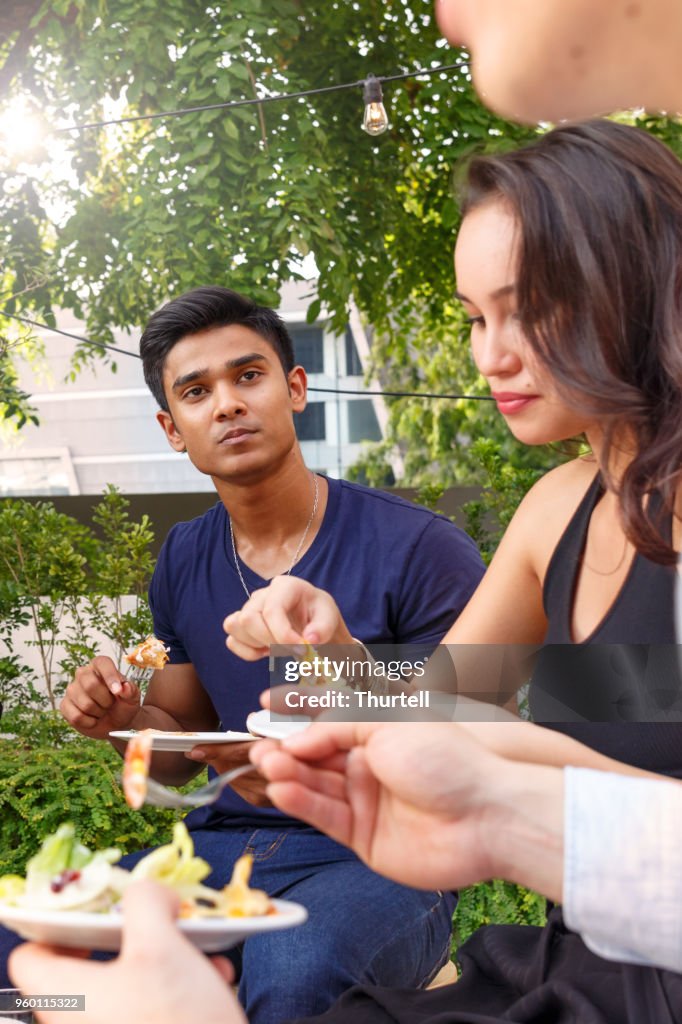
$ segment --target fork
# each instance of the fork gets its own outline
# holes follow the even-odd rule
[[[251,763],[238,767],[218,776],[203,786],[187,794],[182,794],[159,783],[151,778],[147,778],[147,790],[145,802],[159,807],[178,808],[198,807],[212,803],[218,799],[224,788],[232,783],[235,779],[249,772],[258,771]]]

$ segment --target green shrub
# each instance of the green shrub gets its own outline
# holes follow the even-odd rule
[[[44,711],[31,713],[13,712],[2,720],[3,731],[17,731],[15,738],[0,741],[0,873],[23,873],[26,862],[37,850],[42,840],[64,822],[73,821],[81,841],[95,850],[114,845],[126,853],[168,841],[179,812],[149,807],[134,812],[126,805],[118,780],[122,763],[121,758],[108,743],[89,740],[72,731],[55,713]]]
[[[471,454],[484,470],[487,479],[481,499],[466,503],[463,507],[466,519],[466,530],[478,545],[485,562],[489,563],[505,530],[523,497],[544,472],[536,469],[515,467],[504,458],[499,447],[494,441],[479,438],[471,445]]]
[[[110,643],[114,659],[121,663],[123,652],[151,630],[151,618],[146,600],[146,591],[153,568],[153,558],[149,549],[154,536],[147,515],[138,522],[131,521],[127,510],[130,502],[110,486],[93,512],[93,528],[57,511],[50,502],[33,503],[17,499],[0,502],[0,698],[6,707],[18,703],[56,708],[60,696],[77,667],[95,655],[102,634]],[[22,661],[14,647],[17,628],[32,625],[31,646],[37,650],[39,669],[37,673]],[[133,596],[132,608],[124,609],[123,599]]]
[[[456,951],[480,926],[490,924],[511,924],[542,925],[546,922],[546,899],[538,894],[513,883],[500,880],[495,880],[466,888],[460,891],[458,904],[453,917],[453,959],[456,959]]]
[[[23,872],[27,859],[35,853],[43,839],[65,821],[73,821],[84,844],[96,849],[114,845],[125,853],[168,841],[177,812],[147,807],[136,813],[127,807],[118,782],[122,760],[109,744],[86,739],[69,727],[56,710],[59,697],[75,669],[96,654],[97,634],[109,640],[114,658],[120,662],[124,651],[152,629],[145,595],[154,564],[149,548],[154,536],[147,516],[134,523],[127,512],[129,502],[113,488],[108,488],[93,512],[92,528],[56,511],[52,503],[7,500],[0,503],[0,700],[3,704],[2,732],[9,737],[0,742],[0,873]],[[32,644],[38,651],[39,670],[35,673],[22,659],[15,640],[18,628],[32,625]],[[132,607],[124,608],[123,599],[133,595]]]

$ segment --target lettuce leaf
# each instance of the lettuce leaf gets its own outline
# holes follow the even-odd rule
[[[156,849],[140,860],[133,868],[131,874],[134,879],[150,878],[176,888],[181,888],[198,884],[211,873],[212,867],[204,860],[194,855],[194,849],[191,837],[183,822],[179,822],[174,827],[172,842]]]

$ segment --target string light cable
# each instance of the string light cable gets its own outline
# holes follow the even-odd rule
[[[10,313],[0,309],[0,316],[9,319],[14,320],[33,327],[46,330],[91,346],[104,350],[112,351],[119,354],[130,356],[140,359],[139,354],[123,348],[89,339],[89,338],[66,331],[37,320]]]
[[[384,76],[369,75],[362,80],[294,92],[200,105],[191,107],[153,113],[141,114],[51,128],[47,134],[62,134],[148,120],[168,119],[216,109],[227,109],[273,102],[278,102],[362,87],[366,110],[363,126],[372,136],[385,131],[388,125],[382,102],[381,83],[409,79],[469,67],[470,61],[466,58],[447,65]],[[439,399],[460,400],[493,401],[492,396],[480,395],[395,391],[370,391],[309,386],[309,392],[382,397]],[[46,330],[105,351],[140,359],[139,354],[117,346],[97,341],[69,332],[39,321],[0,310],[0,316],[20,322],[33,327]]]
[[[487,401],[494,401],[491,395],[480,395],[399,391],[372,391],[308,386],[308,392],[379,397],[412,398]],[[37,320],[0,310],[0,316],[51,332],[100,349],[135,358],[141,359],[139,353],[106,343],[95,341],[83,336],[68,332]]]
[[[417,70],[385,76],[369,76],[362,80],[288,93],[284,93],[208,104],[153,113],[141,114],[51,128],[48,134],[61,134],[147,120],[168,119],[218,109],[233,109],[239,107],[291,100],[350,89],[368,88],[368,83],[383,83],[414,78],[469,67],[470,61],[468,56],[451,64]]]

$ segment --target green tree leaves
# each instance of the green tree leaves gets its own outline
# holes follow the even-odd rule
[[[454,70],[385,84],[384,92],[391,128],[376,140],[361,133],[362,87],[304,97],[64,134],[48,139],[47,164],[16,167],[1,153],[0,272],[22,310],[63,306],[85,317],[91,338],[110,342],[113,327],[139,326],[162,301],[198,284],[222,283],[274,305],[284,281],[301,274],[301,260],[311,253],[320,274],[310,320],[326,309],[334,326],[344,329],[351,298],[375,333],[374,358],[384,384],[428,385],[425,390],[462,392],[481,387],[467,361],[465,334],[453,309],[451,252],[459,217],[452,173],[477,149],[515,146],[532,137],[535,130],[505,122],[486,110],[474,93],[466,63]],[[149,114],[234,100],[249,100],[361,81],[371,72],[383,77],[466,60],[466,55],[445,45],[434,23],[432,0],[338,0],[326,5],[303,4],[298,0],[215,0],[165,0],[67,0],[43,3],[38,16],[25,0],[29,36],[14,22],[0,48],[0,82],[4,79],[7,99],[28,92],[53,125]],[[515,461],[525,462],[482,404],[402,403],[391,408],[391,437],[405,453],[407,482],[418,482],[433,469],[442,482],[460,481],[471,473],[467,447],[471,436],[495,436]],[[640,115],[637,122],[679,147],[679,121]],[[11,416],[23,407],[20,395],[4,403]],[[81,346],[78,359],[103,357],[101,352]]]
[[[84,312],[93,339],[106,341],[113,325],[139,324],[162,300],[182,290],[213,280],[270,300],[306,254],[313,253],[320,271],[319,298],[339,327],[344,325],[351,295],[369,322],[382,327],[397,307],[447,296],[448,253],[455,214],[449,198],[450,164],[471,141],[461,126],[502,124],[480,108],[464,70],[419,81],[397,82],[385,88],[393,128],[380,140],[369,139],[360,132],[362,88],[230,110],[208,110],[185,117],[88,131],[71,135],[72,173],[55,186],[70,212],[48,231],[47,198],[36,183],[38,203],[29,220],[43,248],[29,254],[35,264],[44,250],[55,258],[50,283],[51,301]],[[88,121],[113,113],[134,115],[360,81],[370,72],[388,74],[450,62],[459,55],[443,45],[432,18],[431,0],[392,0],[381,5],[365,0],[305,8],[296,0],[256,4],[251,0],[209,6],[192,0],[167,0],[161,18],[157,2],[81,0],[77,3],[45,4],[30,47],[11,82],[14,94],[28,88],[52,121]]]

